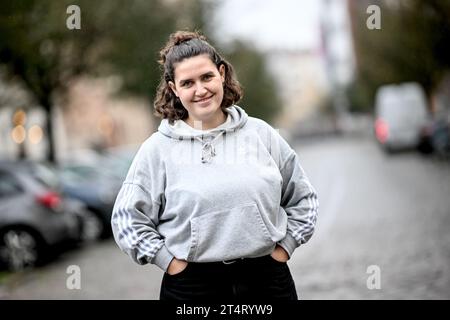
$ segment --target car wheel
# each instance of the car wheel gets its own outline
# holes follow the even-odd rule
[[[29,268],[35,267],[43,258],[43,244],[40,238],[34,233],[24,229],[16,228],[14,229],[10,229],[5,231],[0,234],[0,262],[8,269],[12,271],[20,271]]]

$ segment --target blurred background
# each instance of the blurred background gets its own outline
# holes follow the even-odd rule
[[[138,266],[119,250],[111,237],[110,218],[115,198],[138,146],[158,128],[159,120],[153,116],[152,104],[161,73],[157,63],[158,53],[170,34],[176,30],[200,30],[233,65],[244,88],[244,98],[239,104],[252,116],[262,118],[277,128],[299,155],[302,165],[319,194],[320,208],[316,232],[309,243],[299,248],[289,262],[301,299],[450,299],[450,55],[450,2],[445,0],[359,0],[268,0],[263,2],[254,0],[152,0],[48,1],[22,0],[1,2],[0,14],[0,299],[157,299],[162,272],[154,266]]]

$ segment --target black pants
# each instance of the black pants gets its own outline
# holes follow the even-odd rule
[[[264,257],[256,258],[240,259],[226,263],[222,262],[202,263],[188,263],[187,268],[180,273],[175,275],[164,274],[162,281],[160,295],[160,300],[173,300],[207,301],[222,302],[226,301],[247,300],[269,301],[278,300],[298,300],[294,282],[287,264],[278,262],[269,255]]]

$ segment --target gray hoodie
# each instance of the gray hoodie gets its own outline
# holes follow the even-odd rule
[[[300,165],[297,155],[276,130],[262,120],[248,116],[243,109],[237,106],[227,107],[228,119],[226,123],[212,130],[183,130],[178,126],[170,125],[167,119],[162,120],[158,130],[143,143],[134,160],[116,200],[112,215],[112,226],[114,237],[120,248],[139,264],[153,263],[165,271],[173,258],[196,262],[226,261],[238,258],[263,256],[271,253],[277,243],[291,255],[298,246],[308,241],[314,231],[318,207],[317,195]]]

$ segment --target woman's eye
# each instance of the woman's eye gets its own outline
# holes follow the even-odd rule
[[[213,75],[207,74],[209,75],[206,75],[202,78],[206,81],[208,81],[212,79],[213,77]]]
[[[182,87],[190,87],[192,83],[193,82],[188,81],[187,82],[183,82],[182,85]]]

